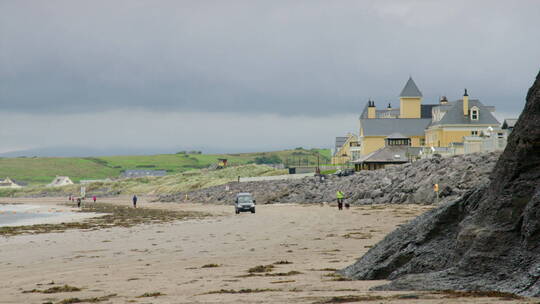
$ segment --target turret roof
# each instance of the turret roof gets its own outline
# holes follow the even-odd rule
[[[421,97],[423,96],[420,90],[419,90],[412,77],[409,77],[409,78],[406,84],[401,92],[400,97]]]

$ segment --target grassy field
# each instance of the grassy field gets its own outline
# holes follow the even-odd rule
[[[249,165],[234,166],[219,170],[195,169],[162,177],[147,177],[119,180],[107,182],[96,182],[86,185],[86,191],[87,197],[109,195],[132,194],[147,194],[152,195],[169,194],[190,191],[225,184],[237,180],[238,176],[244,177],[265,176],[286,174],[288,170],[277,170],[271,167],[264,165],[249,164]],[[0,189],[0,197],[13,196],[17,197],[38,196],[59,196],[78,195],[80,192],[80,184],[76,184],[60,187],[46,187],[42,185],[36,185],[22,188],[18,190],[12,189]]]
[[[283,163],[296,165],[317,164],[317,154],[321,164],[328,163],[330,159],[330,149],[313,149],[309,150],[296,148],[298,149],[269,152],[230,154],[170,154],[139,156],[121,156],[74,158],[0,158],[0,178],[8,177],[34,185],[47,184],[57,175],[68,176],[75,182],[85,179],[117,178],[124,170],[135,169],[165,170],[170,174],[176,174],[195,169],[206,168],[212,164],[216,163],[218,158],[227,158],[230,166],[254,163],[257,158],[277,156]]]

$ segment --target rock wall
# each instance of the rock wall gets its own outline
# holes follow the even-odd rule
[[[393,290],[406,289],[434,290],[441,289],[496,290],[530,296],[540,296],[540,73],[528,93],[526,105],[492,174],[492,181],[483,188],[469,191],[462,199],[448,203],[419,217],[391,233],[355,263],[340,272],[346,276],[357,279],[391,279],[392,283],[377,288]]]
[[[374,171],[362,171],[347,177],[330,176],[322,183],[319,178],[313,177],[296,180],[235,183],[208,188],[188,193],[188,201],[207,203],[232,203],[237,192],[249,192],[253,193],[258,203],[314,203],[331,202],[335,200],[335,194],[338,189],[344,192],[346,196],[346,200],[352,204],[409,203],[432,204],[436,199],[432,184],[437,182],[440,186],[440,203],[455,200],[471,189],[477,189],[486,185],[489,181],[489,174],[492,170],[499,155],[495,153],[486,154],[473,154],[457,156],[448,158],[435,158],[423,160],[412,163]],[[186,192],[173,195],[165,195],[160,197],[159,201],[185,201]]]

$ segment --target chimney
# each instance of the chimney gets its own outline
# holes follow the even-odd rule
[[[368,118],[371,119],[376,118],[376,109],[374,101],[370,101],[372,100],[368,101]]]
[[[469,96],[467,92],[467,90],[466,88],[463,97],[463,115],[466,116],[469,114]]]
[[[447,104],[448,102],[447,98],[446,96],[442,96],[442,98],[440,100],[440,104],[443,105]]]

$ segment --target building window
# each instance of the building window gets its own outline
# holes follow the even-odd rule
[[[471,131],[471,135],[476,136],[478,136],[478,131]]]
[[[475,106],[471,108],[471,120],[478,120],[479,118],[479,111],[478,107]]]
[[[387,139],[387,145],[390,146],[401,146],[405,145],[410,146],[410,139]]]

